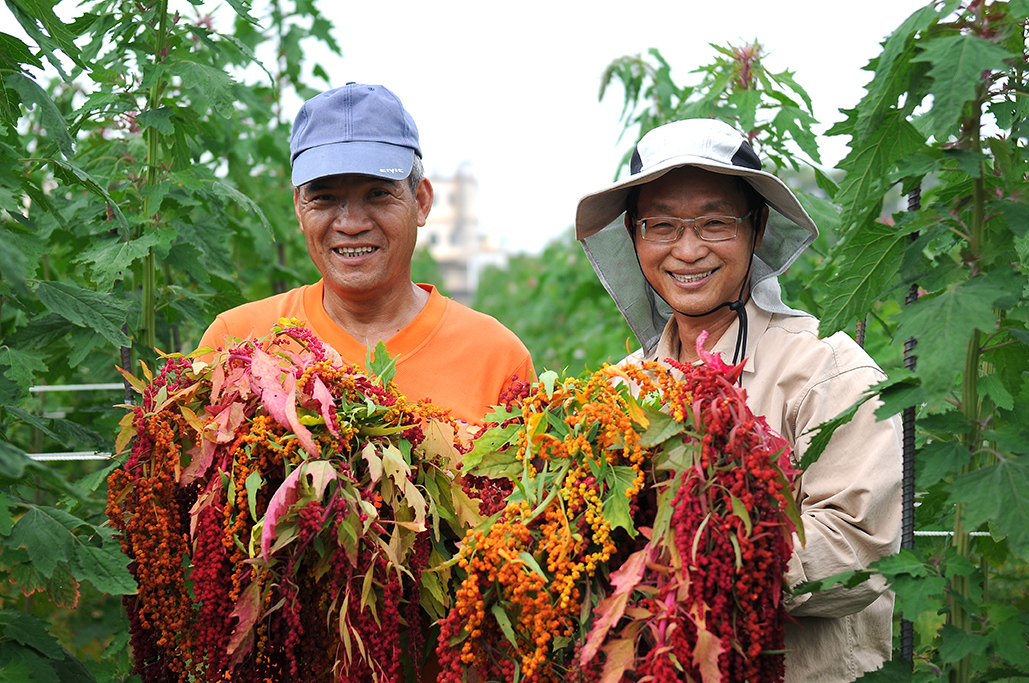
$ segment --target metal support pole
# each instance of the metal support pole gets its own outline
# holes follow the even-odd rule
[[[902,439],[903,453],[902,486],[902,513],[901,548],[910,550],[914,548],[915,443],[915,406],[909,406],[902,411]],[[909,664],[913,666],[913,623],[904,618],[901,622],[901,655]],[[917,343],[916,338],[910,337],[904,342],[904,368],[914,372],[918,358],[914,353]],[[916,186],[908,195],[908,211],[918,211],[921,207],[921,199],[920,186]],[[918,298],[918,285],[912,283],[905,301],[908,306]],[[917,239],[917,233],[914,233],[911,240]]]

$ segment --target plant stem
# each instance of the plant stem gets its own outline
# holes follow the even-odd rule
[[[977,453],[981,445],[980,422],[980,399],[978,391],[980,368],[982,333],[976,328],[966,345],[966,355],[962,379],[962,411],[970,427],[962,438],[963,445],[972,453]],[[973,179],[973,199],[969,251],[974,275],[984,242],[985,226],[985,166],[980,161],[978,177]],[[953,576],[950,581],[950,624],[966,632],[971,631],[972,621],[964,606],[970,598],[970,585],[969,576]],[[965,506],[962,502],[955,507],[953,545],[961,558],[969,559],[971,555],[971,535],[964,525]],[[980,97],[974,104],[968,125],[971,151],[981,153],[981,102],[985,94],[981,93]],[[951,683],[968,683],[971,678],[970,654],[957,661],[950,673]],[[975,471],[976,463],[974,459],[961,469],[961,477]]]
[[[143,260],[142,291],[142,342],[145,349],[153,349],[156,345],[156,259],[151,247]],[[147,168],[145,186],[149,188],[159,184],[161,168],[159,132],[153,126],[146,128],[145,135],[147,147]],[[167,0],[158,0],[157,8],[159,24],[155,44],[155,68],[164,61],[167,40],[168,22]],[[147,106],[148,110],[159,109],[164,81],[163,75],[159,75],[150,90]],[[148,219],[151,215],[150,200],[148,194],[144,192],[143,205],[143,215]],[[156,215],[152,217],[156,226]]]

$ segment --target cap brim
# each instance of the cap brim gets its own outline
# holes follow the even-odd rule
[[[343,174],[356,174],[372,176],[395,180],[404,180],[410,175],[414,161],[415,149],[407,147],[378,142],[360,141],[351,141],[314,147],[304,151],[293,160],[292,177],[293,185],[298,187],[313,180],[324,177]]]
[[[683,155],[666,160],[645,172],[631,176],[597,192],[586,195],[580,200],[576,213],[576,239],[582,240],[600,231],[624,212],[627,198],[632,188],[650,182],[679,167],[690,166],[721,174],[743,177],[761,194],[771,207],[814,236],[818,234],[817,227],[789,189],[778,177],[760,170],[715,162],[709,158],[691,155]]]

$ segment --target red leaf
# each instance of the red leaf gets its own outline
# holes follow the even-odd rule
[[[233,660],[238,661],[247,654],[253,645],[254,639],[253,628],[257,621],[260,614],[261,597],[259,583],[255,579],[242,593],[231,616],[239,620],[233,630],[227,650],[227,654],[234,655]]]
[[[191,457],[190,462],[182,474],[180,485],[184,487],[188,485],[206,473],[212,463],[217,446],[215,442],[205,436],[202,436],[198,445],[191,449],[188,453]]]
[[[313,456],[321,454],[308,429],[299,422],[296,410],[296,379],[292,373],[285,373],[286,386],[282,384],[283,376],[282,369],[273,357],[260,349],[255,349],[252,360],[251,369],[260,391],[263,402],[270,415],[281,425],[291,429],[304,449]]]
[[[338,477],[330,461],[318,460],[305,462],[291,472],[275,492],[268,504],[262,527],[261,544],[262,558],[267,559],[272,544],[275,538],[277,523],[289,510],[292,505],[304,494],[314,500],[320,500],[329,482]],[[310,487],[309,492],[302,487]],[[309,481],[304,477],[310,477]]]
[[[334,397],[322,381],[319,375],[315,374],[313,394],[314,400],[319,404],[320,412],[330,433],[335,437],[340,437],[330,409],[335,403]]]
[[[621,566],[609,576],[615,588],[614,593],[601,601],[593,611],[598,617],[593,626],[581,651],[580,660],[584,667],[593,658],[604,642],[610,629],[616,625],[623,615],[630,595],[641,580],[653,546],[649,544],[644,548],[631,554]]]

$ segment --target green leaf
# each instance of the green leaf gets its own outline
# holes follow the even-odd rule
[[[896,554],[888,556],[874,563],[873,567],[889,579],[902,574],[918,577],[929,576],[929,569],[911,550],[902,549]]]
[[[245,488],[247,493],[249,508],[251,516],[254,521],[258,521],[257,506],[257,500],[259,491],[264,482],[259,469],[256,469],[248,475],[245,480]]]
[[[946,142],[950,136],[957,134],[965,103],[977,99],[977,89],[984,83],[984,74],[991,71],[1005,69],[1004,59],[1017,57],[1001,46],[969,33],[959,34],[933,38],[923,43],[923,51],[913,58],[912,62],[927,62],[933,64],[928,75],[932,82],[930,90],[934,98],[933,105],[929,113],[935,135],[940,142]]]
[[[29,509],[15,525],[5,544],[15,548],[25,546],[32,562],[47,578],[52,575],[59,562],[69,562],[73,554],[74,539],[70,531],[62,522],[64,517],[71,516],[53,508],[46,508],[35,506]],[[71,518],[81,523],[81,519]]]
[[[1003,459],[995,465],[984,467],[958,478],[947,487],[950,494],[949,502],[954,504],[965,503],[965,522],[967,528],[974,529],[990,520],[997,531],[1006,536],[1012,553],[1025,560],[1029,560],[1029,456],[1022,455]]]
[[[270,222],[258,203],[249,197],[225,182],[217,181],[211,184],[212,192],[217,196],[231,200],[242,206],[256,215],[266,232],[266,236],[274,241],[274,233]]]
[[[526,552],[523,551],[518,553],[518,556],[532,571],[545,580],[549,581],[549,579],[539,564],[533,556]]]
[[[847,327],[855,320],[862,318],[871,307],[872,303],[896,282],[898,270],[906,248],[910,240],[906,232],[876,220],[861,224],[836,253],[834,267],[826,277],[827,293],[821,303],[823,314],[819,328],[819,336],[827,336]]]
[[[463,456],[462,461],[465,472],[470,472],[478,467],[484,459],[491,460],[498,457],[505,460],[509,457],[501,450],[506,446],[515,442],[523,427],[520,423],[511,423],[504,427],[495,427],[488,430],[481,436],[475,439],[472,450]],[[513,451],[510,455],[514,455]]]
[[[93,328],[113,345],[119,347],[130,345],[129,339],[121,330],[122,325],[126,323],[129,303],[125,300],[80,287],[70,283],[50,281],[38,281],[37,291],[40,301],[51,311],[80,326]]]
[[[805,435],[813,433],[808,447],[803,455],[799,465],[800,469],[804,470],[817,461],[825,449],[836,430],[842,426],[850,422],[862,404],[874,396],[872,392],[866,392],[858,401],[834,418],[823,423],[808,431]]]
[[[897,609],[906,619],[914,621],[919,614],[928,611],[935,611],[944,595],[947,582],[945,578],[938,576],[917,577],[905,574],[895,576],[891,582],[891,589],[895,592]]]
[[[15,90],[21,97],[24,105],[36,105],[40,118],[39,124],[46,130],[47,138],[55,143],[61,154],[70,159],[74,156],[73,140],[61,113],[57,108],[49,94],[33,80],[22,74],[15,73],[6,77],[3,82],[4,86]]]
[[[146,110],[139,113],[136,119],[138,124],[141,129],[153,128],[159,134],[165,136],[170,136],[174,134],[175,130],[172,120],[174,113],[174,109],[167,107],[160,107]]]
[[[995,328],[997,317],[993,308],[1020,291],[1024,277],[1010,268],[1002,268],[957,284],[935,296],[922,297],[899,313],[900,324],[898,332],[902,337],[913,337],[919,341],[916,351],[918,361],[917,372],[928,397],[946,396],[956,388],[956,379],[966,354],[966,346],[975,328],[989,333]]]
[[[916,458],[916,485],[924,489],[943,480],[947,474],[958,472],[971,458],[971,452],[959,443],[935,441],[927,444],[918,451]]]
[[[49,356],[45,351],[24,350],[6,345],[0,346],[0,357],[2,372],[14,382],[26,389],[36,383],[34,379],[47,371],[48,367],[45,361]]]
[[[34,462],[28,458],[23,450],[12,444],[7,441],[4,435],[0,432],[0,481],[7,480],[6,484],[18,481],[22,478],[24,471],[28,465],[34,464]],[[9,407],[4,405],[5,409]]]
[[[53,10],[55,3],[47,0],[9,0],[6,5],[16,17],[21,26],[47,56],[49,61],[62,77],[68,80],[63,68],[62,61],[54,52],[58,49],[78,66],[84,70],[90,68],[82,61],[80,51],[74,41],[78,36],[56,16]]]
[[[390,358],[389,354],[384,343],[380,340],[373,350],[369,349],[366,358],[366,365],[368,372],[378,378],[380,385],[384,386],[394,379],[396,372],[396,362],[398,358]]]
[[[671,416],[655,410],[646,409],[644,413],[649,422],[648,426],[640,437],[640,445],[645,448],[650,448],[663,443],[676,434],[682,432],[683,426]]]
[[[632,538],[638,534],[633,523],[630,510],[630,500],[626,494],[635,481],[636,472],[631,466],[617,465],[608,469],[604,479],[610,493],[606,498],[603,505],[604,516],[611,525],[612,529],[621,528],[626,530]]]
[[[110,547],[100,548],[85,544],[79,544],[75,550],[75,577],[80,581],[88,581],[101,593],[112,595],[122,595],[135,594],[137,590],[136,580],[128,569],[128,560],[115,543]]]
[[[1004,385],[1002,379],[996,374],[983,375],[979,379],[979,389],[980,393],[992,399],[995,404],[1002,409],[1011,410],[1014,406],[1014,400],[1011,394]]]
[[[47,630],[46,623],[29,614],[9,609],[0,610],[0,626],[2,626],[4,637],[31,648],[51,659],[62,659],[64,654],[60,644]]]
[[[123,229],[129,229],[128,222],[122,212],[118,203],[110,195],[91,175],[74,164],[55,158],[48,158],[42,160],[54,165],[56,174],[63,175],[67,181],[80,185],[105,201],[109,209]]]
[[[510,619],[501,603],[499,602],[494,602],[491,607],[491,611],[497,623],[512,646],[517,650],[519,643],[512,626]]]
[[[941,661],[948,663],[956,662],[969,655],[981,655],[985,653],[990,644],[989,639],[981,635],[958,628],[950,624],[945,624],[940,632],[940,643],[938,649]]]
[[[925,138],[917,129],[898,112],[890,112],[873,131],[866,140],[851,140],[851,152],[839,163],[839,168],[846,172],[835,199],[842,209],[841,219],[844,224],[861,223],[865,226],[877,217],[890,170],[900,161],[924,148]]]
[[[235,92],[235,83],[227,71],[197,62],[191,61],[179,61],[170,65],[172,73],[181,77],[183,87],[196,90],[196,97],[209,100],[211,109],[223,117],[228,118],[233,114],[236,97]]]

